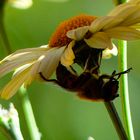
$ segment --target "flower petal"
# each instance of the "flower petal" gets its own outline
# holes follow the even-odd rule
[[[125,19],[121,24],[121,26],[130,26],[135,24],[140,23],[140,5],[139,5],[135,7],[135,12],[134,12]]]
[[[30,72],[30,74],[24,83],[24,87],[26,87],[31,84],[31,83],[35,78],[36,80],[37,75],[38,77],[39,72],[39,68],[41,63],[45,56],[43,54],[38,60],[33,63],[35,64],[32,64]]]
[[[43,54],[46,53],[48,49],[44,48],[34,48],[30,49],[31,48],[27,49],[24,49],[17,51],[14,53],[6,57],[1,61],[0,62],[0,77],[1,77],[10,72],[11,71],[12,71],[19,67],[28,63],[31,63],[37,59]]]
[[[140,24],[136,24],[130,27],[138,30],[140,30]]]
[[[103,49],[107,48],[112,49],[113,47],[111,41],[111,40],[106,33],[102,32],[98,32],[94,34],[88,39],[85,39],[85,42],[92,48]]]
[[[111,50],[107,48],[104,50],[103,49],[102,58],[104,59],[108,59],[112,57],[112,55],[117,56],[118,52],[117,48],[113,43],[113,48]]]
[[[50,50],[49,45],[41,45],[43,46],[32,48],[27,48],[18,50],[11,54],[12,55],[14,55],[18,53],[29,52],[34,52],[43,51],[43,52],[48,50],[49,48]]]
[[[21,73],[22,72],[26,69],[30,67],[33,63],[28,63],[30,64],[26,64],[21,66],[15,70],[12,77],[14,77]]]
[[[27,69],[26,69],[21,73],[17,76],[16,76],[3,88],[0,92],[0,94],[1,98],[6,99],[8,99],[12,97],[17,91],[20,87],[25,81],[29,75],[29,70],[30,72],[31,67]]]
[[[103,30],[108,28],[113,27],[118,24],[122,21],[124,20],[121,18],[115,18],[110,16],[106,16],[104,17],[100,17],[94,20],[89,28],[89,30],[93,33],[100,31],[102,29]]]
[[[89,27],[87,26],[83,26],[85,27],[80,27],[73,30],[68,31],[67,33],[67,37],[72,39],[75,40],[79,41],[79,40],[83,39],[85,35],[88,31]]]
[[[65,46],[63,47],[57,48],[53,48],[48,51],[44,58],[41,62],[39,70],[39,72],[42,72],[45,78],[48,79],[53,73],[57,67],[59,63],[61,56],[64,51],[64,49],[67,47]]]
[[[139,5],[140,5],[140,0],[129,0],[128,4],[129,3]]]
[[[114,7],[116,8],[112,10],[108,15],[109,16],[116,16],[116,17],[125,19],[130,15],[136,11],[136,7],[137,7],[135,4],[125,3],[120,5],[116,7]]]
[[[71,41],[67,48],[66,48],[64,53],[61,57],[61,64],[67,67],[73,64],[75,57],[74,53],[72,49],[73,46],[74,48],[75,42],[76,41]]]
[[[114,27],[116,28],[109,29],[104,32],[111,38],[119,39],[126,40],[135,40],[140,39],[140,31],[137,30],[129,27]]]

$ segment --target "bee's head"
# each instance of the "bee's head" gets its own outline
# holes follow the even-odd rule
[[[110,80],[104,84],[103,89],[102,90],[105,101],[109,101],[114,99],[120,95],[116,92],[118,92],[119,84],[118,80],[114,79],[112,79]]]

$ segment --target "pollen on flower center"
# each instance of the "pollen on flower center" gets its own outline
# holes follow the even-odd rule
[[[64,46],[70,43],[71,39],[69,39],[66,35],[66,33],[70,30],[75,29],[79,27],[88,26],[93,22],[91,21],[94,21],[96,17],[95,16],[83,15],[78,15],[80,16],[76,16],[63,22],[59,25],[54,33],[51,38],[49,42],[49,46],[52,47],[59,47]]]

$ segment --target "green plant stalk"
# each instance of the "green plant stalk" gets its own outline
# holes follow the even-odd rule
[[[0,130],[3,134],[6,138],[7,137],[8,140],[17,140],[13,133],[11,131],[7,131],[9,130],[4,126],[0,125]]]
[[[133,129],[132,121],[131,119],[131,115],[129,99],[128,83],[128,79],[127,74],[124,74],[120,79],[120,86],[119,84],[120,90],[121,100],[122,106],[122,110],[124,122],[126,130],[128,136],[128,140],[135,140]],[[119,62],[119,71],[123,71],[127,70],[127,42],[125,41],[119,41],[118,44],[119,47],[118,48],[119,56],[118,54]],[[115,2],[115,4],[121,4],[126,2],[130,0],[114,0]]]
[[[132,140],[136,139],[134,137],[133,127],[131,117],[130,105],[129,100],[128,82],[128,79],[127,74],[124,74],[120,79],[120,86],[119,84],[121,99],[122,107],[124,122],[126,130],[128,136],[128,140]],[[127,69],[127,42],[125,41],[119,41],[119,46],[118,44],[119,48],[118,46],[119,54],[118,56],[119,60],[119,71],[123,71]]]
[[[126,133],[124,129],[121,121],[118,114],[116,109],[114,103],[110,101],[111,102],[104,102],[105,105],[110,116],[110,118],[111,118],[115,128],[116,128],[116,130],[120,139],[121,140],[128,140]]]
[[[25,118],[27,123],[28,129],[30,133],[31,140],[40,140],[41,136],[41,135],[36,124],[33,111],[32,108],[28,95],[27,90],[22,86],[20,89],[20,93],[19,91],[22,100],[22,104],[25,116]]]
[[[33,113],[31,104],[26,90],[23,90],[21,87],[19,94],[20,95],[21,95],[22,100],[22,104],[24,112],[24,114],[26,119],[29,132],[31,139],[32,140],[40,140],[41,135],[38,130],[35,120],[34,115]],[[3,7],[0,8],[0,37],[3,42],[5,48],[7,53],[9,54],[12,53],[12,50],[9,43],[7,35],[5,29],[3,20],[4,18],[4,4]],[[10,135],[9,137],[11,137]]]
[[[3,42],[4,47],[7,53],[9,54],[13,51],[12,50],[9,43],[7,35],[5,31],[4,22],[4,7],[5,3],[3,3],[3,4],[0,8],[0,37]]]

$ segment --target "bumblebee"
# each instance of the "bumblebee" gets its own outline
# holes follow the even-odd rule
[[[128,73],[132,68],[129,68],[128,70],[118,73],[117,74],[115,70],[111,75],[102,74],[104,75],[99,75],[96,73],[94,73],[95,70],[97,72],[98,66],[91,72],[89,71],[81,73],[79,76],[75,73],[76,74],[71,73],[67,68],[60,64],[59,64],[56,71],[56,79],[47,79],[42,75],[44,74],[40,73],[41,76],[44,80],[49,82],[53,82],[58,85],[67,90],[74,92],[78,93],[77,94],[80,98],[89,100],[94,101],[105,101],[105,102],[113,100],[120,95],[117,94],[119,86],[119,82],[118,80],[122,74]]]

